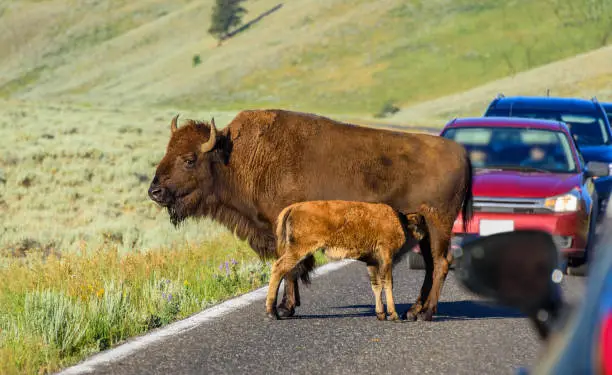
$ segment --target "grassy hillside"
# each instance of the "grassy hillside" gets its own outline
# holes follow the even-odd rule
[[[549,88],[551,96],[577,97],[589,99],[595,96],[601,101],[612,102],[612,45],[573,57],[559,61],[511,76],[489,82],[485,84],[460,93],[445,96],[404,108],[388,118],[381,120],[370,119],[379,123],[402,124],[413,124],[431,127],[441,127],[454,117],[469,116],[481,116],[490,102],[499,92],[507,96],[514,95],[545,95]]]
[[[49,98],[115,106],[146,106],[157,105],[208,110],[232,110],[245,107],[281,107],[338,114],[371,115],[379,111],[385,102],[392,101],[402,107],[457,92],[540,65],[600,47],[609,41],[612,7],[603,7],[605,0],[498,1],[494,0],[376,0],[317,0],[282,3],[281,8],[219,47],[207,33],[212,1],[109,1],[83,2],[67,0],[7,2],[0,18],[5,32],[0,34],[0,96],[44,100]],[[276,0],[251,0],[247,4],[246,22],[280,3]],[[202,64],[192,67],[192,57],[200,54]]]

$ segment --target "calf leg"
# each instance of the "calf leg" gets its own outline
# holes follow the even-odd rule
[[[382,279],[386,297],[387,307],[387,311],[389,315],[390,320],[396,321],[400,319],[396,311],[394,301],[392,289],[393,289],[392,261],[388,260],[383,263],[380,271],[381,279]]]
[[[286,317],[292,316],[295,312],[295,305],[299,306],[299,296],[296,302],[297,287],[297,275],[286,275],[284,278],[284,290],[281,303],[278,308],[278,311],[281,316]],[[264,231],[258,233],[258,236],[252,237],[249,240],[250,247],[261,257],[265,255],[272,255],[276,253],[276,246],[275,237],[272,232]]]
[[[370,276],[371,287],[375,297],[375,309],[376,315],[378,320],[385,320],[386,316],[382,299],[382,291],[383,287],[382,284],[379,270],[379,266],[377,265],[368,265],[367,267],[369,276]]]
[[[289,255],[285,253],[274,263],[271,270],[271,274],[266,301],[266,312],[268,317],[274,319],[280,319],[276,306],[278,290],[280,285],[281,278],[283,278],[290,270],[294,268],[297,262]]]

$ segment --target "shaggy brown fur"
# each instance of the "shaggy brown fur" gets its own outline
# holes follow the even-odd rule
[[[378,320],[386,320],[382,296],[382,291],[384,287],[387,301],[387,310],[391,320],[398,320],[399,316],[396,311],[392,291],[393,287],[392,268],[396,257],[409,250],[410,239],[421,240],[424,236],[424,226],[423,217],[418,214],[402,214],[385,204],[353,202],[335,200],[333,201],[312,201],[293,204],[284,209],[279,216],[276,232],[278,260],[273,264],[266,302],[267,317],[279,319],[276,307],[277,294],[281,279],[304,259],[310,258],[319,248],[329,258],[334,260],[345,259],[354,259],[366,262],[375,299],[375,309]],[[416,240],[410,244],[415,246]]]
[[[166,152],[159,164],[149,190],[150,198],[168,209],[172,222],[176,225],[189,216],[208,216],[219,221],[245,239],[262,258],[275,257],[274,227],[276,219],[283,208],[296,202],[314,200],[342,200],[384,203],[403,213],[423,213],[428,233],[419,244],[426,263],[426,274],[419,298],[407,314],[412,321],[424,309],[424,319],[432,320],[451,257],[448,252],[453,224],[463,206],[464,225],[471,215],[472,170],[466,151],[461,145],[438,136],[373,129],[342,123],[316,115],[280,110],[247,110],[239,113],[224,130],[217,132],[214,124],[191,121],[179,128],[174,117],[171,126],[171,135]],[[285,279],[285,294],[278,313],[292,315],[299,304],[298,275],[307,281],[307,271],[314,267],[314,259],[310,257]]]

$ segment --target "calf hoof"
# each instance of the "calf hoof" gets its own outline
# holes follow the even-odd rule
[[[280,318],[277,312],[275,311],[273,312],[267,312],[266,314],[268,319],[273,320],[280,320]]]
[[[418,315],[419,320],[424,321],[433,321],[433,317],[434,313],[432,309],[427,309],[427,310],[420,312]]]
[[[384,312],[378,313],[377,311],[376,315],[377,319],[381,321],[387,320],[386,319],[386,313]]]
[[[396,313],[392,313],[394,314],[390,314],[388,319],[392,321],[400,321],[399,315]]]
[[[277,312],[278,315],[283,318],[287,318],[293,316],[295,313],[295,308],[287,309],[284,305],[283,307],[282,305],[278,307]]]

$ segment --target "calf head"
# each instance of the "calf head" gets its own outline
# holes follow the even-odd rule
[[[171,222],[176,226],[188,217],[196,215],[203,210],[207,197],[213,194],[214,181],[212,169],[214,164],[219,158],[214,151],[218,147],[217,132],[213,118],[210,123],[190,121],[179,129],[177,123],[178,115],[171,120],[171,135],[165,154],[158,165],[153,179],[148,190],[149,198],[168,210]]]

